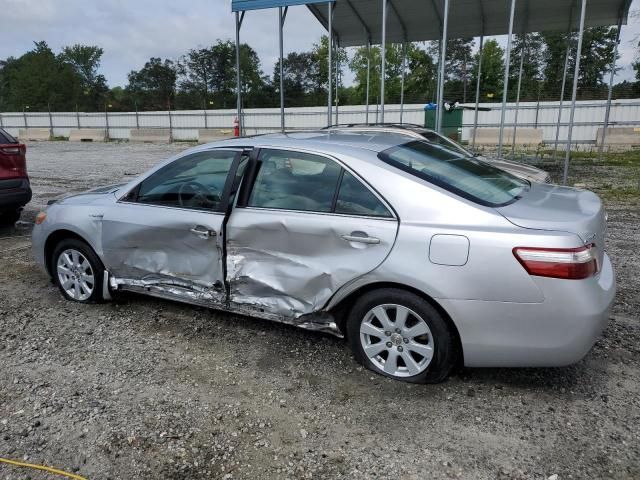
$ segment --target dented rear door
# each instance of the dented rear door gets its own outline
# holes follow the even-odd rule
[[[254,158],[255,168],[249,168],[248,176],[257,170],[253,182],[245,180],[245,185],[252,184],[251,192],[241,192],[238,204],[229,217],[227,228],[227,275],[232,303],[247,308],[292,319],[321,310],[339,288],[374,269],[384,261],[394,244],[398,226],[397,219],[390,207],[360,179],[335,159],[320,155],[281,149],[264,149]]]

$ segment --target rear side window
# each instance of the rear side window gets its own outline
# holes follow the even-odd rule
[[[249,207],[270,208],[325,213],[333,213],[362,216],[393,218],[392,214],[382,201],[358,179],[336,162],[323,156],[286,150],[262,149],[259,156],[260,168],[252,189],[248,203]]]
[[[265,149],[260,152],[261,165],[248,204],[253,207],[274,208],[328,213],[332,211],[333,202],[341,171],[341,167],[336,163],[322,156],[291,151]]]
[[[523,192],[529,188],[529,183],[474,157],[462,155],[459,151],[452,150],[440,145],[419,141],[415,141],[395,146],[379,153],[378,157],[383,161],[402,170],[451,192],[480,204],[493,207],[504,206],[517,200]]]
[[[392,214],[387,208],[374,194],[349,172],[345,171],[340,186],[334,213],[381,217],[391,218]]]

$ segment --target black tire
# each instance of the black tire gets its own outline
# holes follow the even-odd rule
[[[410,292],[401,289],[385,288],[367,292],[357,300],[351,309],[347,319],[347,335],[355,357],[362,365],[376,373],[398,380],[413,383],[438,383],[444,381],[456,365],[459,354],[455,337],[448,323],[436,309],[422,298]],[[399,376],[386,373],[366,355],[361,341],[360,328],[366,316],[374,307],[391,304],[405,307],[421,317],[427,325],[431,333],[429,343],[433,349],[433,356],[425,369],[416,375],[410,376]],[[386,337],[383,341],[388,345]]]
[[[20,219],[21,213],[21,209],[5,211],[0,212],[0,226],[12,226]]]
[[[50,268],[55,284],[57,285],[65,299],[81,303],[100,303],[104,300],[102,294],[104,275],[105,270],[103,264],[90,246],[83,241],[73,238],[61,240],[56,246],[50,260]],[[75,250],[81,253],[88,261],[95,280],[91,294],[88,298],[80,300],[72,297],[63,287],[57,269],[58,261],[63,252],[70,249]]]

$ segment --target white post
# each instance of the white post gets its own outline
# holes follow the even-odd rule
[[[574,126],[576,100],[580,69],[581,58],[581,54],[583,39],[587,0],[582,0],[580,21],[578,41],[576,55],[576,59],[573,82],[572,101],[568,131],[568,138],[567,142],[563,176],[563,185],[567,185],[568,175],[568,170],[571,151],[573,124]]]
[[[503,96],[500,127],[498,150],[498,158],[502,158],[503,145],[504,139],[504,131],[507,99],[509,78],[510,60],[512,36],[515,12],[515,8],[516,0],[511,0],[511,5],[509,29],[505,61],[505,69],[503,85]]]

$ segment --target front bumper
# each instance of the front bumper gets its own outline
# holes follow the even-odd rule
[[[596,277],[583,280],[562,280],[538,277],[533,277],[545,296],[543,303],[514,303],[472,300],[440,300],[441,305],[451,316],[459,331],[463,348],[465,366],[474,367],[557,367],[576,363],[588,353],[607,324],[616,289],[614,274],[609,257],[605,253],[602,268]]]
[[[0,210],[11,210],[22,207],[31,201],[32,195],[29,180],[25,178],[21,178],[17,179],[8,179],[0,180]]]

